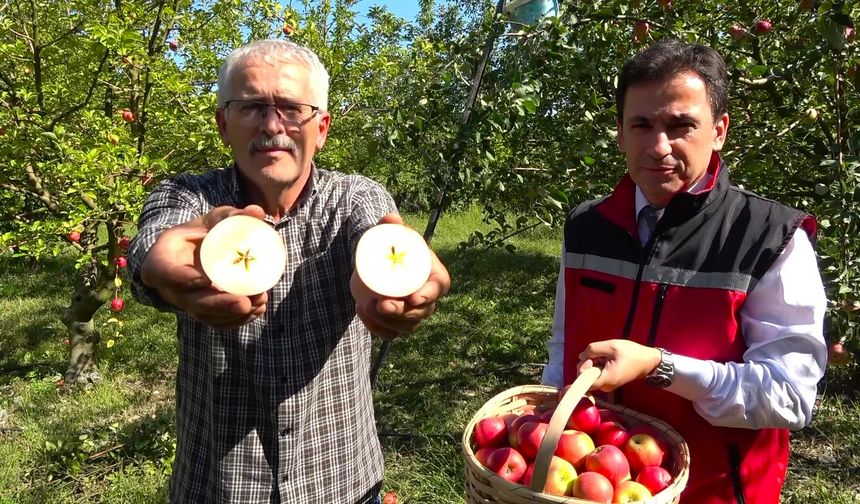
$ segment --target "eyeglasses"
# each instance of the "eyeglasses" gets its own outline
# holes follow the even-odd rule
[[[287,101],[272,103],[254,100],[229,100],[225,102],[225,108],[233,105],[238,114],[240,119],[246,122],[254,124],[258,123],[261,119],[265,119],[268,113],[270,106],[274,108],[280,120],[287,124],[296,125],[300,125],[306,122],[316,113],[320,111],[320,107],[308,104]]]

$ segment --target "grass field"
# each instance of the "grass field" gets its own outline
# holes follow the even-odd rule
[[[61,259],[33,265],[26,261],[0,256],[0,445],[0,504],[143,503],[164,502],[175,443],[174,379],[177,361],[173,318],[133,302],[126,303],[124,334],[113,347],[100,352],[101,383],[87,388],[67,392],[54,384],[66,367],[65,328],[59,320],[70,294],[69,280],[74,272],[72,261]],[[463,249],[457,246],[472,230],[484,227],[477,211],[445,216],[432,243],[452,273],[453,290],[439,305],[437,313],[410,337],[395,342],[374,390],[378,427],[387,463],[386,490],[396,490],[402,503],[462,503],[463,499],[463,472],[459,438],[468,419],[491,396],[511,386],[538,382],[549,333],[561,232],[545,229],[515,238],[516,251]],[[783,503],[857,503],[860,499],[860,380],[857,366],[829,372],[820,387],[820,402],[813,424],[792,437],[792,456]],[[414,217],[409,223],[422,230],[425,222]],[[100,312],[97,322],[101,328],[110,315]]]

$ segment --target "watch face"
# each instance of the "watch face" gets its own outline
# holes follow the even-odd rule
[[[669,386],[672,381],[669,377],[661,375],[652,376],[646,377],[645,381],[647,385],[658,388],[665,388]]]

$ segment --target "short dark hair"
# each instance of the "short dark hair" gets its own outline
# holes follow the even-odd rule
[[[616,91],[616,104],[618,121],[623,122],[624,102],[628,88],[636,83],[660,81],[684,72],[694,72],[704,81],[710,102],[712,114],[715,120],[727,111],[728,78],[724,58],[712,48],[701,45],[686,43],[673,39],[658,42],[630,59],[622,68]]]

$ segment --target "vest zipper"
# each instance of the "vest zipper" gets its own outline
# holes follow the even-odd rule
[[[662,283],[660,285],[653,312],[652,321],[647,342],[647,346],[653,347],[656,339],[656,335],[663,306],[668,288],[668,283]]]
[[[644,254],[640,262],[636,277],[632,294],[630,306],[625,324],[622,335],[622,339],[629,339],[638,299],[642,276],[645,264],[645,257]]]
[[[740,469],[740,456],[737,444],[728,444],[728,455],[730,466],[730,470],[737,504],[746,504],[741,480]]]

